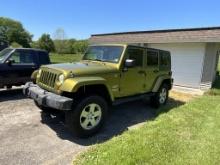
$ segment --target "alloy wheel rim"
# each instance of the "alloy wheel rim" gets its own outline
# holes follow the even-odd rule
[[[164,88],[162,88],[161,93],[158,95],[160,96],[159,99],[160,104],[164,104],[166,100],[167,96],[167,90]]]
[[[92,103],[86,106],[85,107],[82,111],[80,117],[80,124],[83,129],[90,130],[97,126],[100,122],[102,116],[102,112],[101,108],[98,104],[94,103]]]

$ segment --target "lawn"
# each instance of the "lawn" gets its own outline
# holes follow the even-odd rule
[[[172,109],[166,113],[167,107],[159,108],[160,115],[152,121],[148,121],[141,127],[137,129],[126,131],[121,135],[115,137],[104,143],[95,145],[86,152],[77,157],[73,164],[86,165],[95,164],[116,165],[151,164],[200,164],[208,165],[219,164],[220,160],[220,84],[220,80],[219,77],[214,86],[215,94],[212,93],[208,93],[204,96],[196,98],[181,106]]]
[[[82,58],[82,54],[61,54],[51,53],[50,56],[51,62],[54,63],[62,63],[71,62],[78,61]]]
[[[191,102],[177,108],[173,109],[167,113],[164,113],[152,121],[147,122],[144,126],[139,129],[127,131],[120,136],[118,136],[102,144],[99,144],[93,147],[87,152],[84,153],[73,163],[82,165],[99,164],[111,165],[116,164],[126,165],[129,164],[181,164],[202,164],[206,165],[219,164],[220,160],[220,96],[204,96],[191,101]]]

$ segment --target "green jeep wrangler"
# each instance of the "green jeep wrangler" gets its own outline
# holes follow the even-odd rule
[[[67,126],[71,132],[80,137],[86,137],[91,135],[98,131],[105,122],[109,106],[143,98],[150,97],[151,103],[155,108],[166,103],[168,98],[168,93],[172,86],[173,79],[172,78],[170,53],[166,51],[124,44],[103,44],[101,45],[91,45],[88,49],[80,62],[62,64],[46,65],[41,67],[38,71],[34,72],[32,76],[36,78],[36,85],[30,82],[26,84],[23,90],[23,93],[34,100],[37,106],[44,110],[48,108],[53,108],[65,111],[65,118]]]

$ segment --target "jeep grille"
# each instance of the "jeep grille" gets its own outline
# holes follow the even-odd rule
[[[56,81],[57,75],[58,74],[54,73],[48,71],[42,70],[42,71],[39,81],[40,83],[49,87],[54,88],[55,83]]]

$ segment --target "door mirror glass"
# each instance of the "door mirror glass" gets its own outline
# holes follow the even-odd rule
[[[9,59],[5,62],[7,63],[5,64],[12,65],[12,63],[15,63],[15,60],[13,59]]]
[[[125,62],[125,67],[130,68],[135,66],[135,60],[133,59],[126,59]]]

